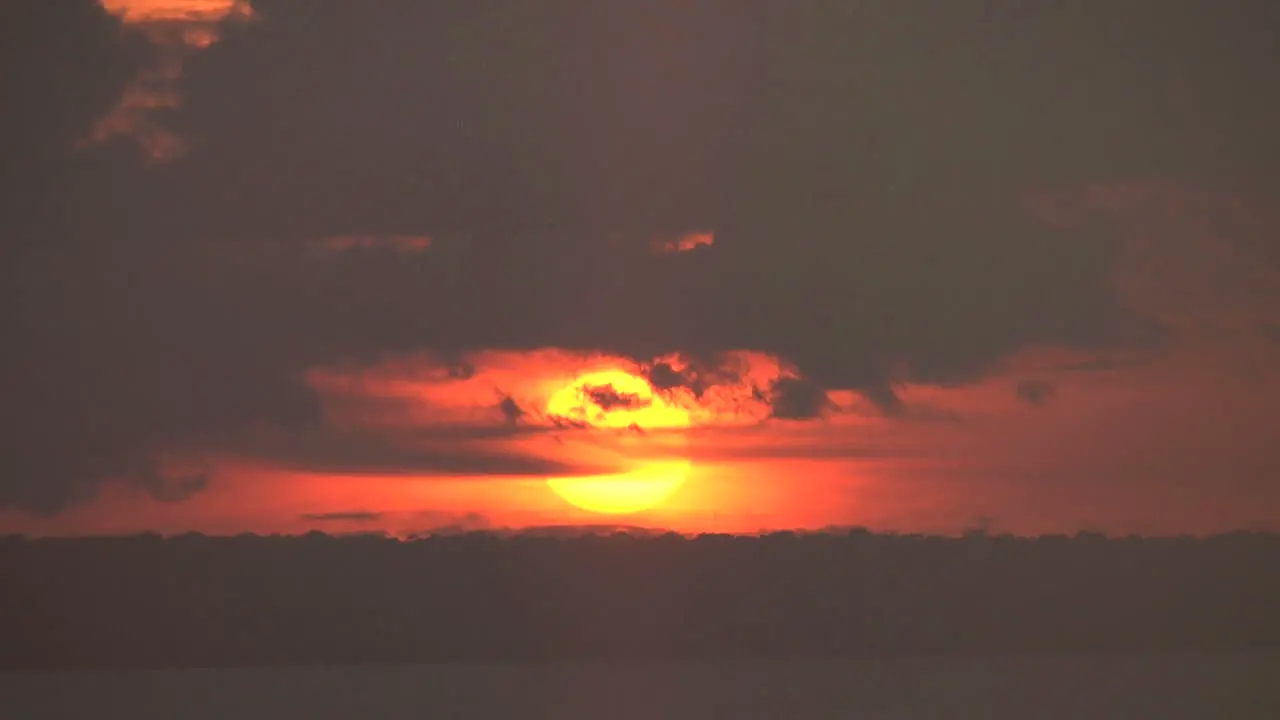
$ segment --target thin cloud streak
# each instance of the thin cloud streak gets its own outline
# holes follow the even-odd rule
[[[714,232],[691,232],[673,239],[661,240],[654,241],[653,246],[657,253],[666,254],[691,252],[700,248],[709,248],[715,244],[716,238]]]
[[[315,248],[320,255],[329,257],[351,252],[385,251],[403,255],[413,255],[425,252],[433,246],[433,239],[427,236],[415,235],[341,235],[322,239],[315,244]]]
[[[365,523],[378,521],[383,518],[384,513],[356,510],[351,511],[342,511],[318,513],[305,513],[298,516],[303,520],[313,522],[344,522]]]

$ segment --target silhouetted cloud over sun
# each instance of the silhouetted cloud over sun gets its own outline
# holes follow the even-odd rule
[[[1280,96],[1271,7],[1242,2],[988,8],[981,3],[800,4],[755,0],[632,3],[280,0],[9,0],[0,10],[7,114],[0,128],[3,258],[0,532],[62,533],[179,530],[290,532],[341,522],[397,533],[471,516],[495,526],[591,524],[605,508],[634,526],[731,531],[860,524],[886,529],[956,531],[980,515],[1020,530],[1208,531],[1280,523],[1280,451],[1266,421],[1280,394],[1280,219],[1276,214]]]

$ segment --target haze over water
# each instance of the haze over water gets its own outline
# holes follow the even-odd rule
[[[347,718],[612,718],[620,720],[648,718],[972,718],[1046,720],[1054,718],[1273,718],[1280,714],[1280,659],[1236,656],[1065,656],[837,662],[817,661],[670,663],[656,664],[448,665],[137,671],[0,675],[0,698],[19,718],[223,719],[264,720]]]

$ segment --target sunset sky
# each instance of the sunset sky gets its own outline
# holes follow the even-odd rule
[[[0,356],[0,534],[389,532],[600,525],[729,532],[850,526],[906,532],[1204,533],[1280,527],[1280,87],[1271,3],[1135,0],[1087,3],[525,0],[6,0],[2,9],[5,114],[0,127],[4,355]]]

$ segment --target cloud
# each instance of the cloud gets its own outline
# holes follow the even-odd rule
[[[189,462],[186,467],[161,460],[151,462],[138,472],[136,476],[138,484],[154,498],[163,502],[180,502],[189,498],[206,488],[209,484],[210,472],[207,466],[201,465],[191,466]]]
[[[888,427],[870,428],[853,424],[843,424],[838,416],[823,424],[798,424],[781,433],[776,423],[732,427],[700,428],[689,433],[688,453],[694,463],[713,463],[736,462],[759,463],[794,460],[811,462],[880,461],[896,461],[924,459],[928,454],[919,447],[912,447],[886,435]],[[862,432],[851,432],[856,428]]]
[[[511,396],[504,396],[499,403],[499,409],[507,423],[514,425],[528,414]]]
[[[1032,406],[1042,406],[1051,399],[1055,391],[1053,384],[1043,379],[1027,379],[1019,382],[1016,387],[1015,394],[1019,399]]]
[[[669,362],[656,362],[648,370],[647,379],[656,390],[663,391],[681,387],[691,387],[697,396],[701,394],[701,388],[694,386],[691,380],[685,373],[675,370]]]
[[[1200,188],[1190,184],[1165,181],[1136,181],[1090,184],[1080,188],[1027,195],[1026,204],[1038,218],[1074,232],[1106,233],[1120,248],[1111,278],[1120,299],[1133,311],[1177,332],[1264,332],[1267,326],[1280,323],[1280,220],[1267,201],[1238,192]]]
[[[473,457],[481,472],[501,474],[514,467],[513,475],[599,474],[618,471],[620,463],[684,453],[690,433],[760,427],[769,419],[813,420],[838,407],[821,387],[789,373],[772,358],[751,353],[728,353],[694,362],[672,357],[645,364],[627,358],[548,351],[529,353],[490,351],[451,359],[473,369],[466,377],[447,374],[443,359],[429,354],[384,358],[376,364],[316,370],[311,374],[313,386],[320,393],[327,432],[302,449],[253,451],[253,457],[287,457],[294,468],[302,457],[315,460],[307,469],[343,472],[353,467],[375,473],[470,474],[470,466],[461,467],[456,452]],[[662,367],[701,386],[697,395],[684,385],[655,388],[652,395],[610,382],[593,383],[590,379],[615,370],[643,374]],[[634,425],[617,424],[608,431],[579,432],[590,428],[585,418],[606,412],[630,414],[637,420]],[[583,405],[568,416],[553,414],[552,400],[575,388]],[[666,426],[673,421],[664,414],[646,419],[645,412],[657,406],[662,413],[674,408],[693,428]],[[349,447],[354,443],[358,460],[351,462]],[[637,444],[634,433],[646,438]],[[778,456],[791,456],[782,448]]]
[[[664,254],[690,252],[702,247],[711,247],[715,242],[715,234],[710,232],[695,232],[682,235],[674,239],[654,241],[654,247],[657,252]]]
[[[797,378],[779,378],[769,390],[769,400],[772,406],[771,417],[784,420],[807,420],[819,418],[828,410],[832,408],[832,404],[823,388],[812,382]]]
[[[582,392],[586,399],[606,412],[616,409],[638,409],[646,407],[652,404],[652,399],[643,397],[635,393],[626,393],[618,391],[612,384],[584,386]]]
[[[84,141],[88,144],[101,143],[118,136],[130,137],[153,162],[164,162],[176,158],[186,150],[186,142],[165,124],[164,115],[178,107],[182,100],[181,80],[185,63],[190,56],[216,43],[223,28],[229,22],[245,22],[255,17],[249,0],[99,0],[103,9],[120,19],[126,27],[140,31],[153,46],[153,57],[149,66],[141,70],[125,90],[113,109],[97,121]]]
[[[10,79],[3,87],[5,107],[22,108],[22,112],[8,112],[0,121],[0,145],[6,159],[0,171],[9,183],[40,176],[50,180],[63,171],[66,159],[77,140],[88,133],[95,119],[109,111],[148,56],[143,44],[119,37],[119,23],[92,0],[67,0],[58,4],[35,0],[14,0],[0,4],[0,58]],[[5,193],[0,221],[12,237],[15,222],[32,214],[30,193]]]
[[[384,513],[358,510],[318,513],[305,513],[300,515],[298,519],[314,522],[352,522],[361,523],[378,521],[384,517]]]
[[[712,388],[741,388],[749,394],[763,382],[771,382],[791,370],[781,366],[776,359],[769,359],[739,351],[722,351],[706,356],[683,354],[656,359],[644,366],[644,372],[648,381],[657,391],[687,390],[696,399],[701,401]]]
[[[438,535],[447,535],[486,530],[492,530],[494,526],[491,520],[482,514],[474,512],[459,513],[434,510],[412,512],[403,520],[412,528],[399,533],[402,538],[409,539]]]
[[[325,238],[317,243],[316,248],[321,255],[329,257],[349,252],[385,251],[405,255],[412,255],[422,253],[432,247],[433,241],[431,237],[412,235],[342,235]]]
[[[470,433],[424,429],[419,431],[383,431],[375,434],[329,431],[311,433],[293,432],[261,433],[244,437],[224,447],[233,456],[263,460],[280,467],[311,472],[358,475],[401,475],[467,477],[543,477],[602,474],[618,471],[618,467],[577,461],[571,458],[553,458],[529,452],[506,441],[518,434],[495,429],[487,432]]]
[[[100,0],[100,4],[109,12],[118,16],[126,23],[143,24],[147,23],[216,24],[228,16],[243,15],[252,15],[250,3],[243,0]],[[190,43],[198,45],[205,41],[196,28],[196,36],[190,39]]]
[[[885,383],[862,388],[859,393],[875,407],[877,411],[886,417],[901,417],[906,414],[906,406],[890,384]]]
[[[313,433],[341,403],[392,426],[438,410],[429,404],[361,405],[308,384],[311,370],[423,353],[460,358],[495,349],[532,357],[546,347],[629,358],[662,390],[720,417],[756,422],[772,410],[763,393],[779,375],[752,377],[716,360],[746,348],[823,389],[868,391],[910,383],[965,385],[999,369],[1008,355],[1038,345],[1098,350],[1144,341],[1135,328],[1182,312],[1176,292],[1136,293],[1111,281],[1126,251],[1112,234],[1050,223],[1021,203],[1027,187],[1083,188],[1102,178],[1259,176],[1280,159],[1272,139],[1277,61],[1265,23],[1244,7],[1152,6],[1153,27],[1106,8],[985,13],[922,2],[843,8],[818,3],[782,12],[771,2],[637,3],[600,12],[570,3],[432,3],[392,0],[375,8],[314,0],[264,0],[252,32],[230,32],[245,14],[224,3],[188,15],[174,4],[114,6],[12,0],[3,6],[6,63],[36,81],[7,84],[5,128],[5,176],[19,190],[0,198],[3,262],[3,377],[0,504],[52,512],[91,496],[100,479],[130,474],[164,448],[212,445],[260,424]],[[115,142],[70,152],[123,95],[120,130],[154,131],[153,152],[164,157],[172,137],[194,139],[183,161],[149,169]],[[412,263],[381,240],[310,263],[317,239],[399,234],[436,241]],[[472,432],[471,412],[502,421],[502,393],[533,415],[541,409],[505,383],[476,392],[474,409],[449,407],[447,418]],[[1255,282],[1213,282],[1237,295],[1268,280],[1243,259],[1267,257],[1264,242],[1221,266],[1211,251],[1178,252],[1226,277],[1238,271]],[[652,246],[714,228],[714,244],[672,259]],[[1221,302],[1197,285],[1204,306],[1266,316],[1264,301]],[[1165,251],[1156,247],[1138,265],[1154,269]]]

